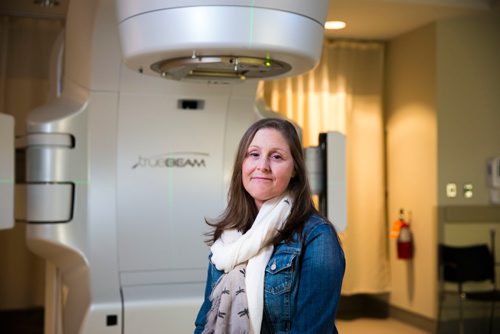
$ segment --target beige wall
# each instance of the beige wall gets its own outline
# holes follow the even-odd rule
[[[386,106],[388,207],[389,228],[398,217],[399,208],[411,213],[411,222],[415,243],[415,255],[413,261],[397,260],[395,241],[390,241],[390,255],[392,290],[390,296],[390,305],[392,305],[433,319],[435,312],[434,298],[437,285],[435,263],[437,187],[437,128],[436,105],[436,66],[435,47],[436,41],[435,26],[431,25],[401,36],[388,43],[387,55]]]
[[[398,37],[388,43],[386,101],[388,206],[389,227],[396,218],[399,209],[411,210],[416,252],[414,261],[406,262],[396,259],[394,241],[390,250],[392,288],[390,304],[435,320],[437,313],[437,259],[438,207],[449,205],[489,205],[488,193],[486,183],[486,159],[500,154],[500,17],[480,16],[482,17],[458,18],[439,22]],[[467,243],[487,239],[487,229],[493,226],[500,232],[500,224],[479,224],[472,222],[468,224],[448,226],[444,229],[447,242]],[[456,183],[459,188],[458,197],[446,198],[445,185],[450,182]],[[462,188],[465,183],[472,183],[474,191],[472,198],[464,198]],[[475,234],[484,234],[484,238],[476,238]]]
[[[437,46],[438,120],[439,171],[438,177],[440,205],[475,204],[489,204],[489,196],[486,184],[486,161],[488,157],[500,156],[500,16],[492,17],[483,16],[475,18],[447,20],[437,24],[438,42]],[[474,191],[472,198],[465,198],[460,190],[456,198],[446,198],[445,187],[448,182],[455,182],[462,190],[464,183],[472,183]]]
[[[439,148],[438,163],[439,167],[438,176],[439,202],[440,206],[476,206],[465,222],[455,223],[440,221],[441,230],[440,238],[443,242],[453,245],[462,245],[474,243],[489,243],[489,231],[494,228],[498,241],[500,236],[500,220],[487,219],[486,214],[489,209],[489,191],[486,180],[486,162],[489,157],[500,156],[500,15],[463,19],[455,19],[441,22],[436,26],[440,42],[437,49],[438,73],[438,144]],[[446,183],[456,183],[460,191],[455,199],[446,197]],[[473,184],[473,197],[465,198],[462,190],[465,183]],[[500,248],[497,241],[496,258],[500,258]],[[497,268],[497,275],[500,275],[500,268]]]

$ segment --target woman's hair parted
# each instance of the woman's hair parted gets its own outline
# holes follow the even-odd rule
[[[251,125],[244,134],[239,143],[228,194],[228,205],[221,216],[212,221],[206,220],[207,224],[215,229],[207,235],[211,238],[207,241],[210,245],[220,237],[224,230],[231,229],[236,229],[244,233],[251,227],[257,215],[258,211],[254,200],[244,187],[242,180],[242,168],[243,162],[247,155],[247,151],[256,133],[262,129],[274,129],[280,132],[288,143],[293,160],[295,173],[289,183],[287,190],[293,200],[292,210],[284,225],[272,242],[276,244],[284,240],[289,241],[294,232],[301,232],[304,223],[312,213],[317,213],[312,200],[301,143],[297,131],[292,123],[286,120],[277,118],[264,118]]]

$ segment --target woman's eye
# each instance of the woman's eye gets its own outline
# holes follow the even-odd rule
[[[272,155],[272,158],[275,160],[281,160],[282,159],[281,155]]]
[[[257,157],[260,155],[256,152],[249,152],[247,155],[247,156],[252,157]]]

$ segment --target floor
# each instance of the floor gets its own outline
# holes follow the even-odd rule
[[[426,332],[407,325],[399,321],[390,319],[357,318],[352,320],[337,320],[337,327],[340,334],[358,334],[362,333],[379,334],[426,334]],[[33,310],[10,312],[0,312],[0,333],[17,334],[43,334],[43,309],[35,309]]]
[[[428,332],[422,330],[408,325],[396,320],[388,318],[382,319],[358,318],[353,320],[337,320],[337,327],[339,334],[358,334],[362,333],[379,334],[428,334]]]
[[[379,303],[380,299],[375,299],[371,296],[364,295],[341,297],[337,319],[337,326],[339,333],[344,334],[366,333],[375,334],[437,334],[455,334],[459,333],[459,318],[458,295],[452,294],[444,299],[441,309],[441,319],[439,328],[434,328],[436,324],[417,317],[412,317],[388,307],[387,303]],[[482,302],[465,301],[463,304],[464,308],[464,334],[480,334],[489,332],[489,317],[491,309],[491,304]],[[500,333],[500,305],[496,304],[495,315],[492,326],[492,333]],[[413,325],[404,321],[406,317]]]
[[[358,334],[362,333],[379,334],[427,334],[427,333],[396,320],[388,319],[380,319],[360,318],[352,320],[338,320],[337,323],[338,332],[341,334]],[[36,314],[29,312],[11,317],[13,314],[9,315],[8,320],[4,317],[0,316],[0,329],[0,333],[19,334],[43,334],[43,321],[40,316],[40,313]]]
[[[337,319],[337,326],[339,334],[358,334],[362,333],[379,334],[429,334],[431,333],[404,323],[398,320],[390,318],[370,317],[356,317],[345,319]],[[18,311],[0,312],[0,333],[17,334],[43,334],[43,309],[32,309],[34,310]],[[469,319],[466,324],[465,333],[470,334],[474,334],[487,333],[487,320],[483,318],[475,320]],[[458,324],[455,320],[442,323],[440,334],[454,334],[458,333]],[[495,332],[500,326],[500,318],[496,318],[494,326]]]

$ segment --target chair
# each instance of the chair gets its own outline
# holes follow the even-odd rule
[[[495,243],[495,230],[491,230],[491,235],[490,248],[485,244],[466,246],[455,246],[439,245],[440,279],[441,283],[448,282],[457,283],[459,298],[459,333],[464,334],[463,300],[470,300],[490,302],[489,334],[493,332],[493,323],[495,306],[495,302],[500,301],[500,290],[497,291],[495,277],[495,259],[494,255]],[[470,282],[480,282],[482,281],[489,281],[491,288],[487,290],[475,291],[470,291],[464,288],[464,284]],[[440,322],[442,302],[444,298],[444,292],[442,288],[441,294],[438,318],[438,326]]]

